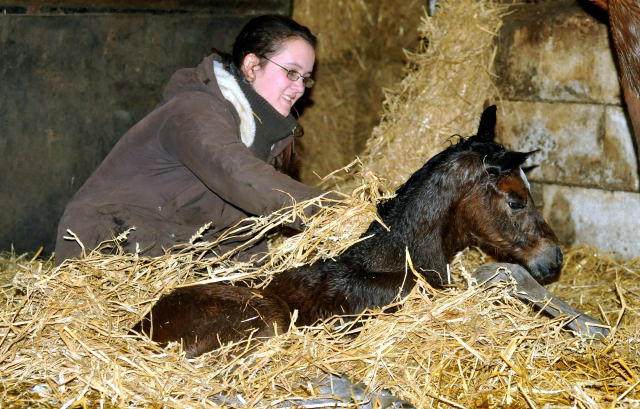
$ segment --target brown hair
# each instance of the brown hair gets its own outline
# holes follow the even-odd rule
[[[246,23],[236,38],[233,46],[232,55],[232,61],[237,68],[241,67],[245,56],[252,53],[260,57],[268,57],[275,53],[284,41],[291,38],[300,38],[306,41],[315,49],[317,40],[307,27],[301,25],[290,18],[279,15],[263,15],[252,19]]]

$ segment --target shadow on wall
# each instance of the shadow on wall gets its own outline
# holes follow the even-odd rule
[[[565,245],[569,245],[574,243],[576,239],[576,228],[573,222],[571,215],[572,204],[561,191],[552,198],[550,208],[553,210],[549,212],[549,225],[553,228],[561,243]]]

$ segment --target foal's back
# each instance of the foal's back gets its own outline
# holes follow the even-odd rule
[[[178,288],[159,300],[148,315],[134,327],[133,331],[145,334],[155,341],[163,345],[173,341],[182,342],[187,356],[196,356],[219,347],[227,343],[255,337],[261,338],[273,336],[288,330],[290,321],[290,313],[288,305],[276,295],[259,290],[240,286],[233,286],[216,283],[211,283]]]

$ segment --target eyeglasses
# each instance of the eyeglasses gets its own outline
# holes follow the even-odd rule
[[[292,81],[296,81],[301,78],[304,86],[307,88],[312,88],[315,83],[315,80],[309,76],[304,76],[295,70],[288,69],[285,67],[271,60],[265,56],[261,56],[270,62],[271,62],[286,71],[288,79]]]

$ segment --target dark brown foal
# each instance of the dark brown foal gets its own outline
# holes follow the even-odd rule
[[[378,212],[386,227],[374,221],[363,236],[368,238],[359,242],[334,259],[321,261],[278,273],[263,290],[214,283],[181,288],[160,299],[149,314],[134,329],[163,344],[180,340],[189,356],[195,356],[231,341],[268,336],[287,330],[292,313],[297,312],[297,325],[307,325],[336,314],[356,315],[367,309],[383,307],[398,297],[407,295],[415,283],[415,276],[406,274],[405,257],[407,249],[417,271],[434,287],[448,284],[447,265],[458,251],[470,245],[479,246],[499,260],[525,266],[512,271],[520,290],[531,294],[527,301],[543,302],[542,297],[558,301],[534,280],[543,281],[556,277],[562,266],[562,254],[554,234],[534,205],[526,178],[520,167],[531,153],[512,152],[493,141],[496,110],[494,105],[483,112],[477,135],[460,141],[432,158],[397,190],[395,197],[378,205]],[[587,319],[565,304],[555,310],[575,315],[579,324]],[[486,278],[487,267],[480,270],[480,278]],[[586,335],[594,335],[593,331],[582,331]],[[585,325],[579,325],[573,329],[582,330]]]

